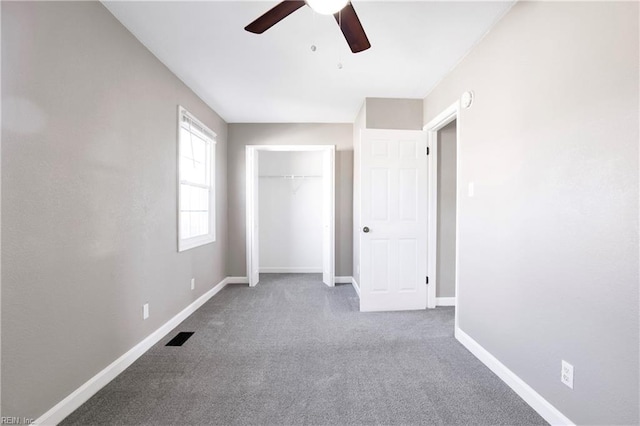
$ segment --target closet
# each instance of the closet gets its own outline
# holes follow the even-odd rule
[[[322,272],[322,281],[329,286],[334,286],[335,280],[335,145],[248,145],[246,149],[246,241],[247,278],[250,286],[258,285],[260,272],[299,273]]]
[[[322,187],[322,151],[267,151],[260,154],[259,167],[259,269],[261,273],[322,273],[322,232],[323,228],[322,205],[323,200]]]

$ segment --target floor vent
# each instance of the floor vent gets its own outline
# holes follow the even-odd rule
[[[172,339],[164,346],[181,346],[195,333],[193,332],[180,332]]]

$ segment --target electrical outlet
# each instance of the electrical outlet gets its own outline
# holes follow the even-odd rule
[[[146,302],[143,306],[143,319],[146,320],[149,316],[149,304],[147,303]]]
[[[561,369],[561,382],[573,390],[574,367],[566,361],[562,360]]]
[[[192,278],[191,281],[191,290],[194,290],[195,288],[195,278]]]

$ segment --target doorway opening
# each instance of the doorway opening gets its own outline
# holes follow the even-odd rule
[[[247,274],[250,286],[258,285],[261,273],[303,273],[322,272],[323,282],[329,286],[335,286],[335,188],[335,145],[291,146],[246,146],[246,192],[247,220],[246,227],[247,249]]]
[[[437,200],[436,223],[437,230],[436,235],[436,271],[435,275],[436,293],[436,306],[455,306],[455,282],[456,214],[456,167],[457,149],[456,136],[457,122],[455,119],[437,132],[437,146],[435,154],[437,155]]]
[[[458,288],[459,230],[458,223],[459,189],[459,153],[460,139],[459,106],[456,102],[423,127],[427,131],[431,153],[429,160],[429,199],[428,220],[429,224],[428,253],[428,266],[429,276],[433,278],[429,285],[427,306],[432,309],[438,306],[456,306],[459,294]],[[458,311],[456,307],[455,320],[457,328]]]

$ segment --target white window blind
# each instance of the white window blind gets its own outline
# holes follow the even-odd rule
[[[178,160],[178,178],[179,182],[178,199],[178,250],[182,251],[215,241],[215,140],[216,134],[205,126],[186,110],[180,106],[179,111]]]

